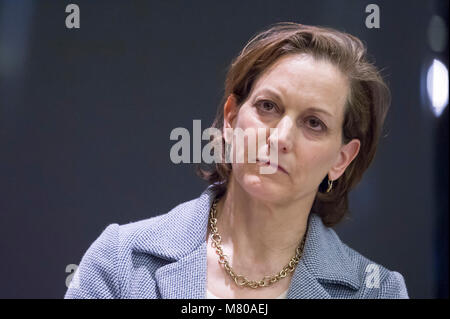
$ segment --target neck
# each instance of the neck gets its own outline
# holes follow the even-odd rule
[[[242,189],[239,184],[231,177],[227,190],[217,205],[218,220],[217,226],[222,239],[223,252],[228,256],[234,270],[239,273],[256,275],[258,274],[269,275],[279,272],[289,261],[293,256],[303,237],[307,228],[308,217],[315,197],[302,198],[288,204],[272,203],[256,199]]]

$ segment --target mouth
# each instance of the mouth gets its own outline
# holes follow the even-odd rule
[[[271,166],[275,167],[280,171],[286,174],[288,174],[288,172],[280,165],[276,165],[272,163],[270,163],[270,160],[261,160],[257,158],[256,161],[256,162],[260,162],[263,165],[267,166]]]

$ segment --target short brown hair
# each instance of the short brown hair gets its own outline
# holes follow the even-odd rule
[[[324,192],[328,181],[328,176],[320,183],[311,211],[318,214],[326,226],[330,227],[342,220],[348,210],[348,194],[360,181],[364,172],[368,168],[374,157],[383,125],[391,100],[390,91],[375,65],[369,61],[367,51],[363,43],[354,36],[328,27],[310,26],[289,22],[281,22],[272,25],[267,29],[257,34],[247,43],[238,56],[233,59],[226,76],[224,96],[217,110],[216,116],[211,127],[219,129],[223,132],[224,117],[223,106],[230,93],[235,95],[239,107],[245,102],[257,78],[281,56],[294,53],[307,53],[318,59],[325,59],[337,67],[349,80],[350,88],[345,107],[342,139],[342,143],[347,143],[353,139],[359,139],[361,143],[359,153],[346,169],[340,178],[334,181],[332,191],[328,193]],[[197,175],[214,185],[219,194],[223,194],[226,190],[232,167],[230,163],[214,163],[212,167],[196,166]]]

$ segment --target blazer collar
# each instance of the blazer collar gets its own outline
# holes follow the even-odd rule
[[[134,250],[154,255],[172,262],[158,269],[155,275],[162,298],[182,299],[187,298],[204,298],[206,291],[206,248],[206,239],[209,211],[216,194],[210,184],[201,194],[198,198],[182,203],[175,207],[166,214],[158,216],[157,220],[143,229],[135,243]],[[331,298],[321,283],[341,284],[353,289],[360,289],[358,272],[347,252],[348,247],[341,241],[332,229],[325,226],[318,215],[311,213],[308,219],[308,230],[303,255],[294,272],[287,298]]]

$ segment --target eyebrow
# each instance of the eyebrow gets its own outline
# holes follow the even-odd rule
[[[323,109],[316,107],[309,107],[308,110],[319,113],[322,113],[330,117],[334,117],[334,115],[333,115],[327,111]]]
[[[282,102],[283,102],[283,98],[282,100],[281,95],[276,92],[276,91],[269,88],[264,88],[257,92],[257,94],[266,93],[267,93],[274,96],[277,99]],[[310,107],[306,109],[317,113],[322,113],[330,117],[334,117],[335,116],[323,108],[315,107]]]

